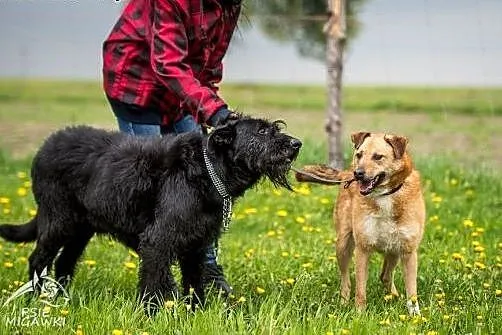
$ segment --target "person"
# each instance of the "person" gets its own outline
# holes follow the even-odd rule
[[[227,104],[218,94],[218,85],[222,78],[223,65],[222,60],[226,53],[232,36],[236,29],[241,7],[241,0],[131,0],[126,6],[103,44],[103,84],[104,90],[121,132],[139,136],[161,136],[167,134],[178,134],[189,131],[201,131],[201,125],[214,126],[229,119],[237,118],[237,114],[230,110]],[[203,272],[204,284],[213,286],[228,295],[233,292],[224,275],[222,266],[218,264],[216,254],[217,240],[206,252],[205,268]]]

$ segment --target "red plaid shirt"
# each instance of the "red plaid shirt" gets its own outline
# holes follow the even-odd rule
[[[157,108],[163,112],[162,123],[167,124],[180,117],[180,110],[189,111],[200,121],[205,121],[226,104],[217,94],[218,89],[216,85],[222,79],[222,61],[236,26],[241,6],[237,4],[223,5],[221,0],[131,0],[125,8],[103,45],[103,76],[105,93],[112,98],[126,103],[140,106]]]

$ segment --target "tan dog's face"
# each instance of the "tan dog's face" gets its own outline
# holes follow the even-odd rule
[[[358,181],[360,188],[360,193],[365,196],[370,194],[376,190],[387,190],[391,187],[396,175],[406,168],[407,159],[404,159],[406,155],[406,151],[407,139],[404,137],[386,134],[362,132],[352,134],[351,138],[354,145],[353,167],[354,171],[354,177]]]

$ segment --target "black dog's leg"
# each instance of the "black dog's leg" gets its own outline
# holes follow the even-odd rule
[[[171,266],[175,259],[175,255],[172,243],[162,240],[163,236],[150,234],[150,241],[141,241],[139,250],[142,261],[139,273],[139,293],[144,305],[145,311],[148,315],[153,316],[163,304],[165,299],[178,299],[178,293],[177,286],[171,271]]]
[[[85,231],[83,230],[76,232],[75,236],[74,236],[67,241],[64,246],[61,253],[57,259],[55,265],[55,272],[56,278],[62,286],[66,286],[71,280],[73,276],[76,264],[86,247],[89,241],[92,237],[94,233],[91,231]]]
[[[183,255],[180,260],[183,288],[183,295],[189,299],[190,287],[194,288],[194,294],[191,305],[194,312],[198,303],[202,306],[205,304],[205,294],[202,279],[203,262],[205,258],[204,250],[200,249]]]
[[[29,258],[29,276],[30,280],[33,280],[35,272],[39,278],[46,267],[48,272],[49,272],[52,265],[53,261],[62,245],[59,240],[53,239],[46,239],[42,238],[37,241],[37,244],[35,249],[32,253]]]

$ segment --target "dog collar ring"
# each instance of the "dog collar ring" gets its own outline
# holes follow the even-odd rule
[[[232,197],[228,192],[225,186],[217,174],[215,170],[208,157],[206,148],[203,147],[203,155],[207,171],[214,186],[219,194],[223,199],[223,219],[222,217],[223,225],[223,230],[225,233],[228,229],[230,224],[232,213]]]

